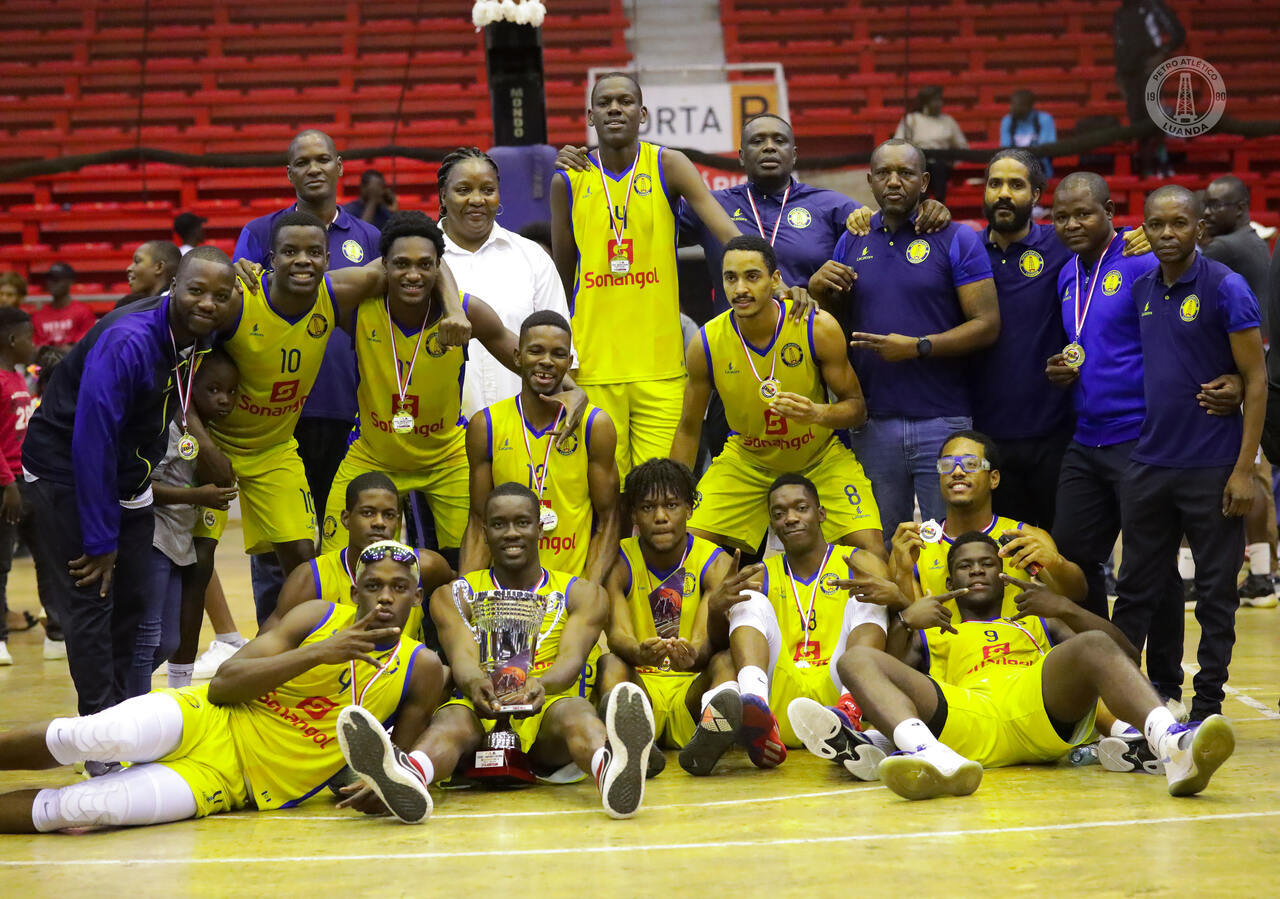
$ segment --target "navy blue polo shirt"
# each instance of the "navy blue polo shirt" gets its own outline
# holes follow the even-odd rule
[[[916,337],[944,332],[966,321],[955,290],[961,286],[993,277],[990,262],[977,234],[971,228],[953,223],[934,234],[915,234],[915,214],[892,234],[886,230],[880,211],[872,215],[869,235],[857,236],[846,232],[838,241],[832,258],[852,267],[858,273],[847,318],[850,330],[881,334],[896,333]],[[927,357],[890,363],[868,350],[850,350],[850,357],[866,397],[869,415],[881,417],[929,418],[971,415],[972,408],[968,379],[968,359]]]
[[[764,194],[748,182],[722,190],[712,191],[712,195],[743,234],[759,236],[762,226],[766,241],[773,235],[774,225],[782,215],[774,246],[782,279],[789,286],[807,287],[810,278],[832,255],[837,242],[845,231],[845,221],[861,204],[835,191],[811,186],[793,179],[785,208],[781,204],[785,191],[774,194]],[[723,289],[721,244],[683,199],[680,207],[679,230],[682,242],[698,243],[704,250],[711,282],[714,288],[714,308],[718,312],[729,308]],[[759,226],[748,197],[748,190],[759,215]]]
[[[975,428],[999,440],[1017,440],[1043,437],[1067,429],[1072,419],[1071,393],[1050,383],[1045,373],[1046,359],[1061,351],[1067,340],[1059,313],[1058,276],[1073,254],[1058,240],[1053,225],[1031,223],[1028,235],[1002,251],[986,233],[983,237],[995,282],[1000,312],[1000,332],[996,343],[975,358],[973,414]]]
[[[1132,458],[1136,462],[1171,468],[1201,468],[1234,465],[1240,452],[1243,426],[1242,412],[1226,417],[1209,415],[1195,400],[1201,386],[1220,375],[1238,372],[1228,339],[1231,333],[1260,327],[1259,304],[1243,277],[1225,266],[1198,253],[1190,268],[1172,286],[1165,284],[1159,267],[1139,278],[1132,293],[1145,357],[1144,384],[1147,412]]]
[[[1153,253],[1126,258],[1123,254],[1125,230],[1115,235],[1099,262],[1089,267],[1073,254],[1058,276],[1062,325],[1070,341],[1075,338],[1075,302],[1078,272],[1081,311],[1089,298],[1089,308],[1079,341],[1085,351],[1085,359],[1072,392],[1076,415],[1075,441],[1094,448],[1137,439],[1146,410],[1143,394],[1143,355],[1136,311],[1133,307],[1132,291],[1138,279],[1159,265]],[[1096,267],[1098,283],[1090,299],[1090,286]]]
[[[336,329],[330,336],[316,381],[301,413],[303,418],[321,418],[354,422],[358,411],[356,393],[358,378],[354,349],[350,337],[345,330]],[[328,226],[330,270],[366,264],[379,256],[380,232],[378,228],[355,217],[339,206],[335,220]],[[245,258],[269,268],[270,237],[276,218],[297,208],[296,204],[271,214],[254,219],[245,225],[238,238],[233,259]]]

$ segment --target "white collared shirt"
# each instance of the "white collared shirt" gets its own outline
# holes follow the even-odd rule
[[[482,300],[495,310],[506,327],[517,335],[524,320],[535,311],[550,309],[570,319],[562,284],[552,258],[539,244],[506,229],[495,222],[486,242],[475,252],[465,251],[445,234],[445,258],[461,290]],[[468,359],[462,399],[462,412],[468,418],[481,409],[519,393],[521,385],[519,377],[497,362],[477,340],[471,340],[468,349]]]

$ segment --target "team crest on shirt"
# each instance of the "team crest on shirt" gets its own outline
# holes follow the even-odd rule
[[[634,188],[637,195],[646,196],[652,192],[652,179],[647,173],[643,173],[636,176]]]
[[[702,501],[702,494],[700,490],[696,490],[694,496],[693,509],[696,510],[700,505]]]
[[[1107,272],[1104,277],[1102,283],[1102,290],[1104,295],[1110,296],[1115,294],[1121,287],[1123,283],[1123,278],[1120,271],[1114,269]]]
[[[697,584],[695,576],[687,570],[684,574],[681,588],[683,596],[688,597],[692,595]]]
[[[213,510],[205,509],[203,513],[203,521],[206,528],[214,528],[217,524],[217,515]]]
[[[790,226],[794,228],[801,229],[808,227],[812,221],[812,214],[806,209],[802,207],[793,207],[787,214],[787,220]]]
[[[353,263],[359,263],[363,261],[364,257],[364,251],[361,245],[355,240],[346,240],[342,245],[342,252],[345,257]]]
[[[1021,256],[1019,260],[1019,269],[1027,278],[1033,278],[1039,275],[1044,269],[1044,261],[1042,256],[1036,250],[1026,250]]]
[[[572,455],[577,449],[579,445],[579,439],[576,431],[568,434],[565,439],[555,446],[556,450],[559,454],[566,456]]]
[[[836,593],[838,589],[836,585],[837,576],[831,572],[822,576],[819,582],[819,587],[822,593],[828,595],[832,595]]]
[[[792,342],[783,346],[780,355],[781,360],[786,367],[795,367],[801,364],[804,360],[804,354],[799,344]]]
[[[319,313],[314,313],[308,322],[307,329],[308,335],[314,338],[319,338],[323,336],[327,333],[329,326],[327,319]]]
[[[1184,322],[1191,322],[1195,320],[1200,309],[1200,303],[1199,299],[1195,294],[1191,294],[1182,301],[1179,308],[1179,315]]]
[[[331,538],[335,536],[338,522],[334,516],[329,515],[324,518],[322,529],[322,535],[326,538]]]
[[[447,348],[442,345],[439,338],[439,333],[437,329],[427,336],[425,343],[427,354],[433,358],[440,358],[447,352]]]
[[[930,251],[929,243],[925,240],[921,239],[915,239],[908,246],[905,254],[908,261],[913,264],[919,264],[923,262],[928,258]]]

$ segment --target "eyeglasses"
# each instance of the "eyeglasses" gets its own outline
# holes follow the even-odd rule
[[[975,473],[981,470],[990,471],[992,467],[990,461],[973,454],[963,455],[944,455],[939,457],[936,464],[937,472],[941,475],[949,474],[955,471],[957,467],[966,473]]]

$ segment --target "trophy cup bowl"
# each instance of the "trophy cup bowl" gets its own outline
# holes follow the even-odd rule
[[[521,750],[518,736],[511,730],[510,719],[513,714],[533,711],[532,704],[517,702],[523,696],[530,668],[535,658],[542,625],[549,603],[555,603],[563,608],[563,600],[557,593],[546,596],[527,591],[501,589],[471,594],[467,599],[469,621],[478,645],[481,668],[489,675],[500,704],[494,728],[487,734],[484,747],[476,751],[470,765],[464,767],[466,778],[490,786],[515,786],[533,783],[536,779],[525,755]]]

